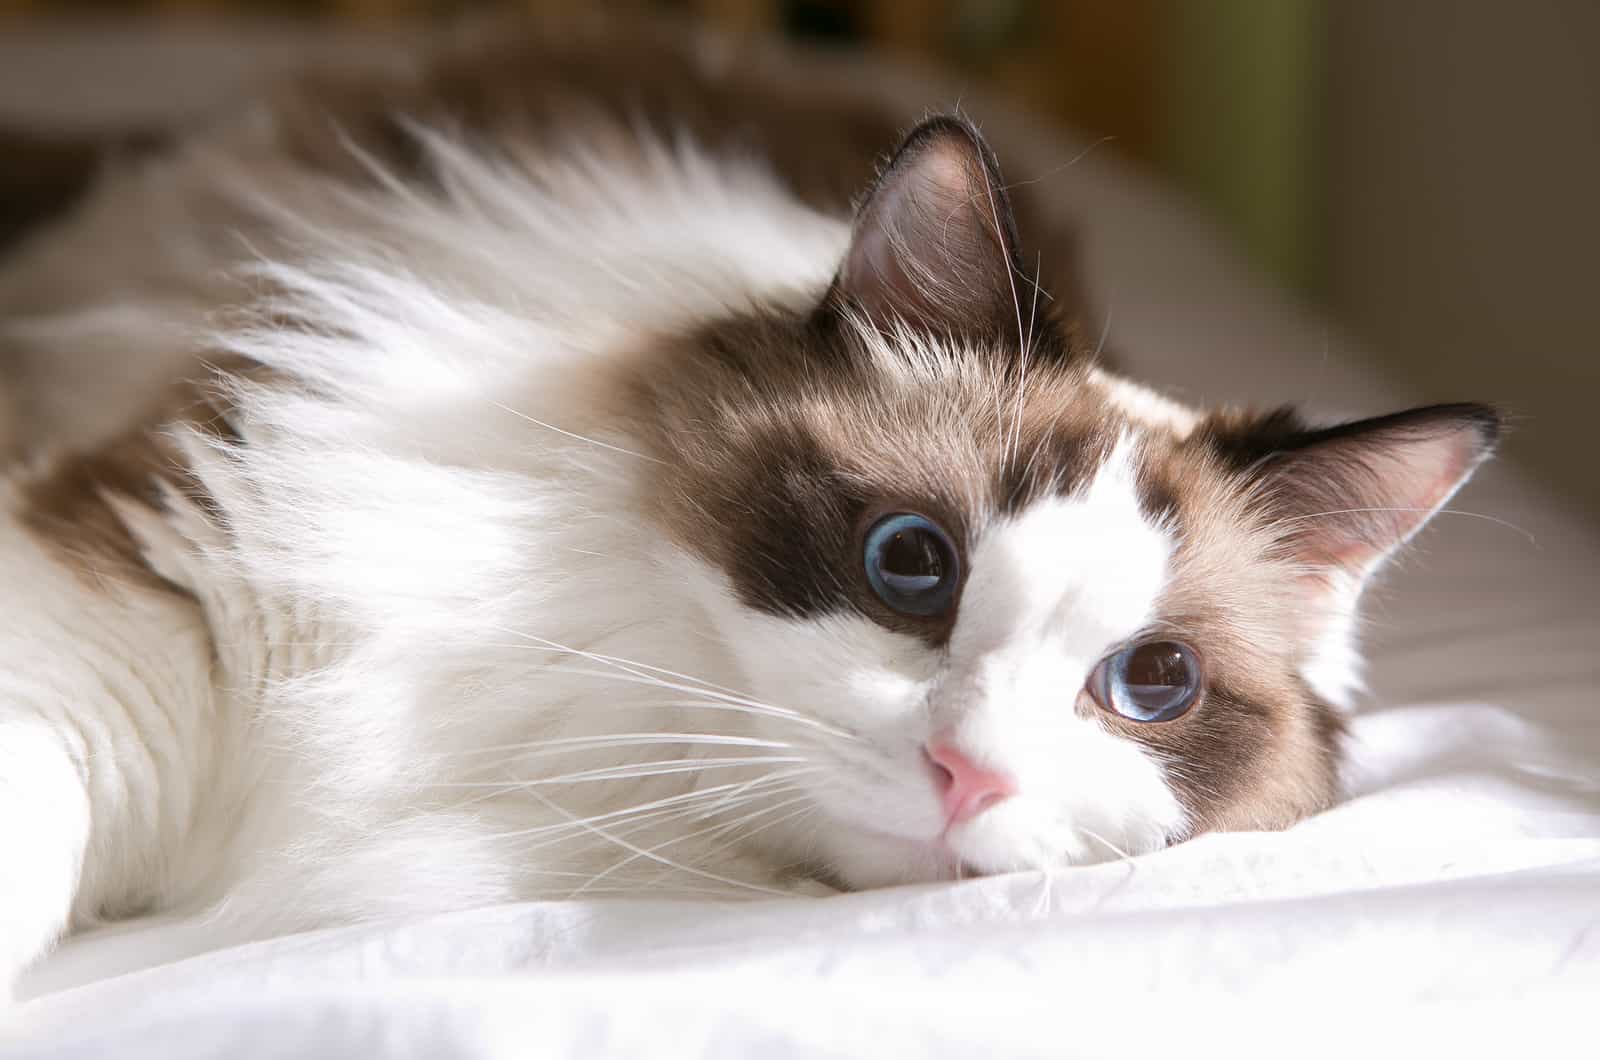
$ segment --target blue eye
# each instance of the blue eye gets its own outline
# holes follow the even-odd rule
[[[953,602],[959,579],[959,563],[955,549],[945,531],[926,517],[910,513],[898,513],[882,518],[867,531],[864,540],[864,564],[868,583],[879,598],[892,609],[903,614],[921,617],[938,616],[947,611]]]
[[[1102,707],[1136,722],[1160,722],[1172,720],[1187,712],[1198,699],[1202,688],[1201,668],[1197,654],[1184,643],[1170,640],[1152,640],[1127,647],[1101,660],[1090,677],[1087,690]]]

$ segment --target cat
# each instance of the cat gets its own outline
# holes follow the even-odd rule
[[[451,46],[406,74],[302,87],[180,138],[169,152],[108,174],[68,218],[33,233],[0,272],[0,347],[20,380],[60,368],[70,383],[16,404],[22,437],[54,436],[7,472],[0,532],[0,841],[0,983],[9,984],[66,932],[158,910],[206,918],[220,940],[513,900],[620,895],[811,895],[1136,856],[1211,830],[1282,828],[1336,800],[1345,714],[1360,683],[1355,626],[1362,587],[1493,451],[1500,417],[1483,404],[1440,405],[1325,428],[1287,412],[1195,411],[1112,372],[1087,337],[1062,233],[1033,225],[978,126],[958,112],[931,114],[907,132],[863,99],[777,89],[739,55],[655,33],[625,43],[609,31]],[[1021,247],[1057,256],[1048,286]]]

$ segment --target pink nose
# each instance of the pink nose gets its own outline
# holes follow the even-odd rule
[[[937,741],[927,745],[926,753],[933,767],[935,786],[942,800],[947,818],[947,828],[972,819],[1015,793],[1015,783],[1009,775],[977,764],[964,753],[948,743]]]

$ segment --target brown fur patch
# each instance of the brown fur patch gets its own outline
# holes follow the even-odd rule
[[[66,453],[47,459],[40,467],[20,473],[15,481],[16,513],[19,522],[62,561],[98,587],[119,586],[169,593],[186,593],[151,568],[140,541],[118,512],[113,498],[161,511],[167,505],[164,488],[177,490],[215,518],[221,515],[191,470],[172,432],[188,426],[220,437],[229,433],[222,400],[213,385],[186,383],[173,388],[163,408],[141,425],[87,451]]]

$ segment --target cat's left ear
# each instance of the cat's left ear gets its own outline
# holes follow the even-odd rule
[[[1028,328],[1033,291],[1017,266],[1017,240],[1013,210],[993,154],[974,126],[960,118],[945,116],[929,119],[913,130],[878,178],[857,211],[848,252],[824,305],[827,309],[859,312],[880,328],[900,322],[947,334],[1004,335],[1020,341],[1019,327]]]
[[[1269,441],[1252,459],[1249,474],[1283,539],[1310,572],[1363,581],[1443,507],[1496,447],[1502,419],[1494,408],[1473,403],[1427,407],[1320,430],[1295,430]]]

